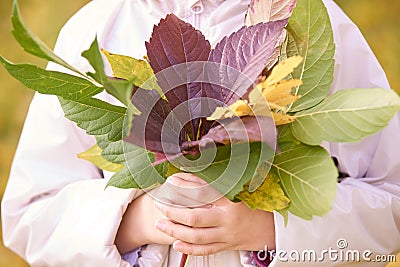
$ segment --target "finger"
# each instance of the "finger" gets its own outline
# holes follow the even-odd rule
[[[177,251],[188,255],[201,256],[205,256],[229,249],[229,245],[227,243],[223,243],[201,244],[193,244],[181,241],[182,240],[178,240],[173,243],[173,248]]]
[[[157,189],[153,197],[161,201],[165,199],[174,204],[186,207],[198,207],[212,202],[222,197],[222,195],[216,190],[214,188],[203,181],[201,184],[192,180],[201,179],[194,175],[190,175],[176,174],[177,175],[170,176],[167,180],[161,187]],[[183,175],[186,179],[181,179],[179,175]]]
[[[168,205],[163,204],[156,201],[155,205],[158,210],[164,215],[172,221],[188,226],[193,227],[212,227],[219,226],[221,218],[219,210],[215,208],[204,207],[194,208],[195,209],[179,207]]]
[[[215,243],[219,241],[223,238],[220,228],[216,227],[202,228],[194,228],[184,225],[178,224],[166,219],[161,219],[157,222],[156,227],[157,229],[171,237],[188,243],[197,244],[206,244]]]
[[[189,208],[201,207],[209,204],[199,200],[193,199],[183,194],[177,193],[175,189],[167,185],[164,185],[158,189],[156,193],[155,191],[152,195],[156,202],[162,203],[166,205],[171,205],[181,207],[191,207]]]
[[[204,181],[198,177],[192,174],[183,174],[179,173],[169,177],[167,181],[174,189],[175,192],[180,195],[199,202],[203,203],[211,203],[217,200],[222,197],[222,194],[209,184]]]
[[[151,240],[154,240],[158,243],[156,244],[169,245],[174,244],[172,243],[178,239],[162,231],[157,228],[157,223],[155,226],[157,230],[153,231],[153,233],[151,233]]]
[[[177,173],[172,175],[167,179],[173,179],[178,178],[187,182],[190,183],[202,185],[207,185],[207,182],[202,179],[199,177],[191,173]]]
[[[161,186],[155,190],[151,191],[151,195],[156,201],[164,203],[183,206],[187,207],[188,206],[193,207],[200,206],[204,205],[204,202],[192,199],[186,195],[179,192],[181,189],[180,187],[172,183],[170,177],[169,177],[165,183]],[[200,184],[190,183],[190,187],[194,188],[200,186]]]

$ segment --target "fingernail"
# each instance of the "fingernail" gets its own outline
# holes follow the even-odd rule
[[[176,174],[172,174],[174,175],[169,176],[167,180],[167,182],[173,185],[177,185],[179,183],[177,182],[181,180]]]
[[[178,240],[174,242],[173,245],[173,249],[177,251],[181,251],[183,248],[181,244],[180,245],[179,240]]]
[[[161,231],[164,231],[165,229],[165,225],[163,221],[159,220],[156,222],[155,228],[156,226],[156,230],[157,229]]]

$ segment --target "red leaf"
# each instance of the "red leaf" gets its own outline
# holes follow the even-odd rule
[[[181,20],[173,14],[168,14],[166,18],[161,20],[159,24],[154,27],[150,41],[146,43],[147,53],[152,68],[156,76],[161,88],[167,97],[170,109],[172,110],[181,104],[185,106],[179,114],[181,122],[190,121],[185,127],[187,134],[193,139],[197,136],[199,121],[198,117],[206,117],[202,113],[200,105],[195,101],[188,103],[188,99],[194,99],[203,96],[201,84],[195,81],[202,72],[202,64],[198,65],[189,63],[207,61],[211,48],[210,44],[205,38],[203,34],[188,23]]]
[[[260,127],[260,122],[266,122],[267,118],[253,118],[233,119],[225,125],[226,129],[221,126],[216,126],[210,130],[213,122],[205,120],[214,110],[216,106],[228,105],[247,93],[248,89],[261,73],[270,58],[283,41],[282,36],[287,20],[260,24],[243,28],[222,40],[211,53],[209,43],[200,32],[171,13],[154,28],[152,35],[146,46],[150,64],[163,91],[169,102],[164,100],[154,91],[138,89],[135,93],[132,101],[135,107],[141,111],[141,115],[134,117],[132,129],[126,140],[154,152],[175,155],[181,153],[196,153],[201,139],[209,138],[218,143],[230,143],[229,138],[233,137],[234,141],[250,142],[255,141],[262,141],[272,145],[276,138],[273,124]]]

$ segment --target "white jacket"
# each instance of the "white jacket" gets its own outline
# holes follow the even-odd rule
[[[127,262],[122,260],[114,244],[114,239],[123,214],[128,204],[139,195],[139,191],[104,187],[111,174],[102,172],[89,163],[75,156],[93,145],[95,140],[65,118],[56,97],[36,94],[31,104],[13,164],[10,177],[2,203],[3,236],[5,244],[28,261],[33,266],[132,266]],[[359,143],[347,144],[323,144],[338,159],[340,170],[350,176],[338,185],[337,196],[332,209],[326,216],[306,221],[290,215],[286,228],[281,216],[275,213],[276,245],[278,251],[303,251],[313,249],[318,253],[330,249],[338,249],[337,241],[342,238],[348,242],[348,249],[361,251],[370,250],[375,254],[391,254],[400,250],[400,120],[397,114],[387,128]],[[224,36],[242,27],[249,0],[204,0],[200,1],[170,0],[94,0],[73,16],[61,31],[55,50],[60,56],[80,70],[88,71],[88,63],[79,55],[86,50],[97,34],[101,47],[111,52],[141,58],[146,53],[144,43],[149,39],[153,25],[168,13],[172,12],[200,29],[213,45]],[[331,0],[325,0],[326,5],[331,16],[336,44],[335,79],[331,90],[359,87],[389,87],[383,71],[358,29]],[[167,246],[150,245],[142,251],[138,266],[178,266],[180,255]],[[204,260],[212,266],[251,266],[249,252],[228,251],[204,258],[197,257],[198,261]],[[286,255],[287,263],[283,254],[273,260],[272,267],[299,265],[304,266],[319,266],[346,265],[345,261],[332,262],[327,256],[324,262],[293,262]],[[54,64],[50,64],[48,68],[64,70]],[[367,266],[384,266],[381,262]],[[365,266],[363,261],[356,266]]]

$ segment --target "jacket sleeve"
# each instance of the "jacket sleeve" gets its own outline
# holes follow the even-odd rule
[[[338,184],[336,197],[331,211],[323,217],[315,217],[310,221],[306,221],[294,216],[290,216],[286,228],[282,218],[279,214],[275,214],[277,256],[270,266],[276,267],[297,265],[302,267],[305,262],[295,258],[310,250],[316,251],[317,261],[306,261],[307,266],[334,265],[347,264],[346,257],[353,250],[358,250],[360,259],[359,265],[364,267],[365,261],[374,260],[377,254],[395,254],[400,251],[400,117],[398,113],[384,130],[358,143],[346,143],[324,144],[331,154],[338,159],[340,171],[349,175]],[[332,87],[333,91],[349,88],[361,87],[365,88],[378,87],[388,88],[389,86],[383,71],[375,57],[357,28],[331,0],[326,0],[326,5],[331,18],[336,46],[335,64],[335,79]],[[383,266],[386,264],[375,262],[375,266]],[[337,250],[330,256],[329,251]],[[335,259],[341,255],[345,257]],[[363,251],[366,256],[363,260]]]
[[[129,202],[140,193],[136,190],[125,190],[109,187],[105,189],[107,179],[103,179],[103,173],[92,164],[77,158],[77,154],[86,150],[95,143],[94,138],[87,135],[73,123],[65,118],[57,98],[53,96],[36,94],[30,106],[15,156],[6,190],[2,202],[3,237],[5,245],[21,256],[32,266],[132,266],[121,259],[113,242],[123,214]],[[61,32],[56,45],[55,51],[70,64],[83,71],[88,71],[87,63],[80,57],[80,53],[89,47],[95,36],[107,19],[107,14],[112,14],[109,9],[117,9],[122,1],[93,1],[78,12],[66,25]],[[64,69],[51,63],[48,68],[62,70]],[[105,9],[102,3],[107,4]]]

